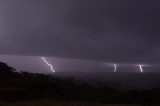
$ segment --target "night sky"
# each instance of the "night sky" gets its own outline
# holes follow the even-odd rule
[[[37,70],[34,72],[43,72],[42,70],[46,68],[43,62],[41,61],[40,56],[48,57],[48,61],[54,65],[57,70],[104,70],[104,63],[108,63],[124,64],[147,64],[156,65],[160,64],[160,19],[160,1],[156,0],[0,0],[0,60],[9,63],[15,67],[26,70]],[[112,67],[108,64],[107,64],[107,67]]]

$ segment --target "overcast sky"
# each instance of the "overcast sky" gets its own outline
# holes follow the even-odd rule
[[[96,60],[117,63],[145,63],[149,64],[154,63],[160,63],[160,1],[158,0],[0,0],[0,54],[4,55],[5,54],[27,56],[39,56],[56,57],[74,59],[86,59],[96,61]]]

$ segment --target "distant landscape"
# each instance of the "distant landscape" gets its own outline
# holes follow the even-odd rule
[[[18,72],[13,68],[4,63],[0,62],[0,103],[3,105],[7,104],[10,105],[16,106],[23,105],[30,106],[37,104],[40,106],[44,103],[49,104],[46,106],[49,106],[53,104],[56,104],[56,106],[60,106],[65,104],[71,106],[78,106],[86,104],[98,105],[111,104],[134,104],[133,106],[136,104],[142,105],[160,104],[160,90],[157,86],[157,88],[147,89],[126,88],[120,84],[117,83],[119,82],[113,83],[112,81],[102,80],[91,80],[92,78],[88,76],[83,76],[87,78],[80,78],[74,79],[74,75],[73,77],[66,75],[69,77],[64,77],[64,75],[61,76],[57,75],[49,75],[39,74],[24,72]],[[143,83],[144,78],[138,76],[142,75],[135,74],[137,81],[141,81],[138,79],[141,78]],[[120,79],[124,80],[121,76],[118,80],[120,81]],[[131,79],[134,79],[130,76],[127,76]],[[145,79],[146,80],[148,81],[150,79]],[[146,74],[147,76],[150,74]],[[105,76],[108,77],[109,79],[109,76]],[[157,84],[158,86],[158,81]],[[112,105],[115,106],[117,105]]]
[[[117,73],[111,72],[76,72],[73,71],[69,72],[59,72],[52,74],[58,76],[62,78],[66,78],[73,77],[74,79],[81,80],[93,83],[93,82],[102,81],[108,81],[106,82],[112,84],[110,85],[121,87],[125,89],[131,89],[135,88],[140,89],[150,89],[160,87],[160,72],[146,72],[142,73],[134,72],[115,72]]]

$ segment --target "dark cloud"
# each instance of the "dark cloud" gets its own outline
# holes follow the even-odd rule
[[[160,24],[160,2],[156,0],[155,1],[147,0],[1,0],[0,9],[0,29],[0,48],[2,54],[37,55],[73,58],[90,59],[100,60],[112,62],[160,62],[160,55],[159,57],[160,49],[159,44]]]

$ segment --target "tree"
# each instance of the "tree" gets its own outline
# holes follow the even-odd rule
[[[0,73],[3,73],[1,74],[6,73],[12,73],[16,70],[15,69],[7,65],[6,63],[0,62]]]

